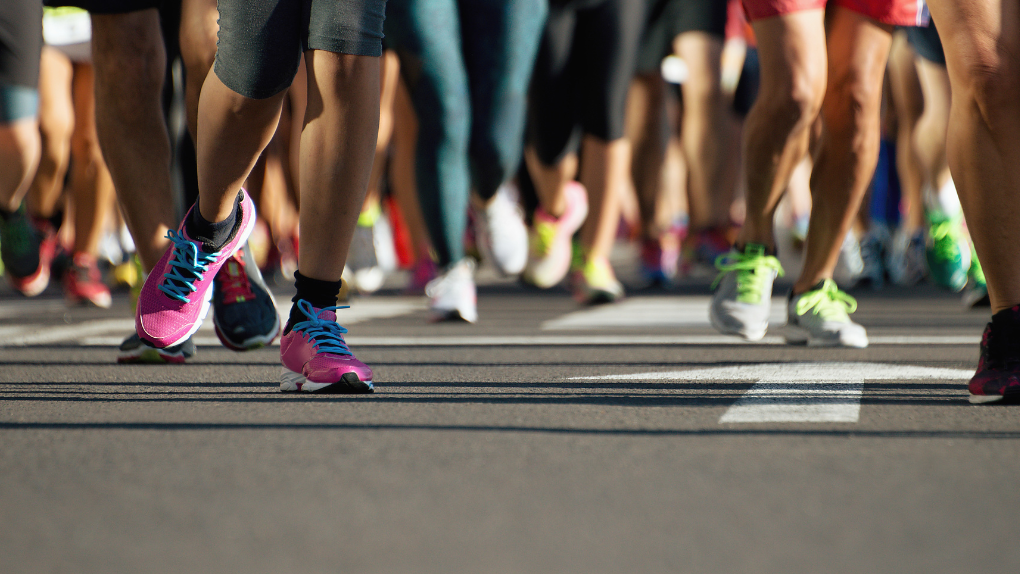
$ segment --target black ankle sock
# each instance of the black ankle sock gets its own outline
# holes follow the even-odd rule
[[[58,231],[61,227],[64,220],[64,212],[61,210],[56,210],[53,215],[48,218],[44,218],[51,224],[53,231]]]
[[[239,207],[242,196],[239,191],[232,213],[222,222],[208,222],[201,214],[197,204],[192,208],[191,215],[185,223],[187,234],[193,239],[202,243],[204,252],[211,253],[218,251],[224,247],[236,233],[236,229],[242,219],[239,215],[240,211]]]
[[[14,219],[20,215],[18,210],[11,212],[4,209],[0,208],[0,220],[6,223]]]
[[[1016,306],[1011,308],[1005,309],[993,315],[991,321],[993,329],[1000,332],[1007,332],[1020,334],[1020,306]]]
[[[308,320],[306,315],[298,309],[297,302],[302,299],[308,301],[313,307],[320,309],[336,305],[342,282],[321,280],[305,277],[299,271],[295,271],[295,284],[297,292],[292,299],[293,303],[284,333],[288,333],[296,322]]]

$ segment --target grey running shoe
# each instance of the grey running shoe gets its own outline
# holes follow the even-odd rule
[[[182,364],[195,355],[196,348],[190,337],[177,345],[165,348],[157,348],[140,339],[137,333],[133,333],[119,345],[117,363]]]
[[[814,289],[795,296],[791,295],[788,305],[788,322],[786,330],[786,339],[788,344],[805,344],[813,346],[838,346],[858,348],[868,347],[868,339],[864,327],[853,322],[848,315],[857,309],[856,300],[838,289],[835,282],[829,278],[816,285]]]
[[[777,276],[783,276],[783,271],[778,259],[771,255],[766,255],[764,246],[757,244],[748,244],[742,254],[735,250],[716,258],[715,265],[720,272],[713,284],[714,292],[710,308],[710,320],[712,325],[723,334],[737,335],[752,341],[760,340],[766,334],[770,313],[772,286]]]

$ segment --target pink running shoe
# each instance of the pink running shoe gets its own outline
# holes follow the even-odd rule
[[[360,394],[374,392],[372,370],[353,356],[342,336],[347,330],[336,322],[336,310],[350,307],[344,306],[316,309],[307,300],[299,299],[296,303],[299,309],[309,320],[294,324],[291,330],[281,338],[281,360],[283,365],[280,391],[297,391],[327,393]]]
[[[179,344],[197,331],[209,310],[213,292],[214,278],[220,269],[244,244],[254,227],[256,221],[254,203],[242,188],[238,231],[219,252],[203,253],[201,244],[187,236],[183,222],[178,231],[169,230],[167,236],[173,243],[148,276],[139,294],[136,316],[136,330],[140,337],[157,348],[165,348]],[[183,221],[187,221],[190,216],[190,209]]]
[[[566,185],[565,194],[566,206],[565,212],[558,218],[551,216],[540,207],[535,211],[530,239],[530,251],[528,261],[522,275],[525,282],[544,289],[550,288],[562,281],[569,271],[572,257],[571,238],[584,222],[588,211],[587,192],[579,182],[571,182]]]

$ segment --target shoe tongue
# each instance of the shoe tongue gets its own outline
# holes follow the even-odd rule
[[[336,322],[336,315],[335,311],[331,310],[323,310],[318,313],[317,317],[321,320],[331,321],[332,322]]]

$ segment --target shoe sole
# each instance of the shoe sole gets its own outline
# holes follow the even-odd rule
[[[117,359],[117,363],[122,364],[185,364],[187,359],[183,354],[177,354],[171,355],[159,352],[157,349],[150,348],[136,351],[126,352],[121,352]]]
[[[278,315],[273,328],[268,334],[255,336],[249,338],[239,343],[232,342],[225,334],[218,323],[214,314],[213,320],[215,333],[224,347],[236,352],[242,352],[259,349],[269,345],[274,341],[279,334],[281,327],[281,322]]]
[[[429,323],[452,322],[463,322],[473,324],[477,321],[477,316],[473,319],[465,317],[459,310],[434,310],[430,312]]]
[[[301,373],[296,373],[284,367],[281,372],[280,392],[305,392],[323,394],[369,394],[374,392],[373,381],[361,381],[355,373],[351,372],[343,374],[338,382],[330,383],[320,383],[308,381]]]
[[[720,334],[737,336],[751,342],[757,342],[764,338],[767,331],[767,326],[760,331],[736,330],[725,325],[717,319],[715,312],[710,310],[709,318],[712,325]]]
[[[784,334],[785,341],[788,345],[814,347],[821,347],[868,348],[869,341],[864,341],[864,345],[856,344],[847,344],[839,340],[835,340],[823,339],[812,336],[808,330],[797,327],[786,326]]]

